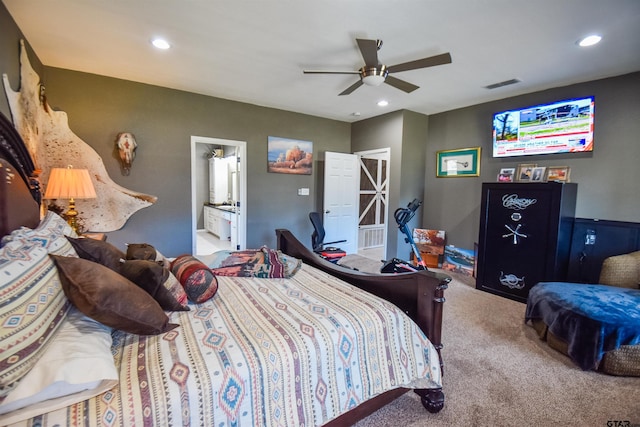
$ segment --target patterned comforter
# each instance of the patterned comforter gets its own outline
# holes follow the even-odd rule
[[[191,306],[191,312],[172,312],[171,321],[180,324],[179,328],[158,336],[140,336],[114,331],[112,349],[120,375],[119,384],[111,390],[81,403],[30,420],[41,426],[117,425],[154,426],[302,426],[321,425],[384,391],[400,387],[440,388],[441,376],[437,352],[417,326],[394,305],[344,283],[305,264],[292,279],[276,279],[219,277],[219,291],[213,299],[203,304]]]

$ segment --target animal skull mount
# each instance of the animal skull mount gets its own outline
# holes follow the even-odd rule
[[[116,145],[119,153],[119,157],[121,162],[121,166],[123,175],[129,175],[132,164],[136,154],[137,144],[135,138],[133,134],[129,132],[122,132],[117,135],[116,140]]]

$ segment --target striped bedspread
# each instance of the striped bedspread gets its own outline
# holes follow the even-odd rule
[[[219,277],[219,290],[215,297],[206,303],[192,306],[190,312],[174,312],[170,319],[181,326],[163,335],[146,337],[114,332],[113,351],[120,377],[119,385],[105,393],[82,403],[38,417],[25,425],[58,426],[296,426],[321,425],[382,392],[399,387],[439,388],[441,377],[437,352],[416,325],[392,304],[345,284],[305,264],[292,279],[275,279]]]

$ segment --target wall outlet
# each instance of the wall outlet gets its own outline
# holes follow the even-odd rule
[[[298,195],[303,196],[308,196],[310,193],[309,188],[299,188],[298,191]]]

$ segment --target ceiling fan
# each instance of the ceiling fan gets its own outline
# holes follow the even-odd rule
[[[364,84],[372,86],[378,86],[384,82],[409,94],[420,87],[394,77],[389,74],[451,63],[452,62],[450,53],[446,53],[391,66],[387,66],[379,63],[377,52],[382,45],[382,40],[356,39],[359,49],[366,64],[358,70],[342,71],[302,70],[306,74],[358,74],[361,79],[343,91],[338,95],[348,95]]]

